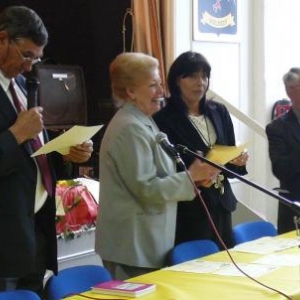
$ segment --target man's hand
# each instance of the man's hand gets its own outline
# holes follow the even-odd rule
[[[43,118],[42,114],[43,108],[41,107],[34,107],[34,108],[20,112],[17,117],[16,121],[9,129],[15,137],[19,144],[23,143],[27,140],[34,138],[37,134],[41,132],[43,128]]]
[[[93,144],[92,140],[90,140],[78,145],[70,147],[70,152],[68,155],[64,156],[64,160],[66,161],[70,161],[74,163],[81,163],[85,162],[89,160],[93,151]]]

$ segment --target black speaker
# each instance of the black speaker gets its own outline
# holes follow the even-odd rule
[[[43,107],[43,116],[44,126],[48,129],[66,129],[76,125],[86,125],[87,121],[87,106],[85,85],[83,73],[82,69],[78,66],[57,65],[39,64],[35,66],[35,75],[40,82],[38,90],[38,104]]]

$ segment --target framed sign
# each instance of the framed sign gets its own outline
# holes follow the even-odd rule
[[[234,42],[238,41],[238,21],[237,0],[193,0],[193,39],[197,41],[208,41],[221,42],[230,41]]]

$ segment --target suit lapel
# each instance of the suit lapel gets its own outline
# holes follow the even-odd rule
[[[6,124],[12,124],[15,122],[17,115],[17,114],[6,93],[3,89],[1,85],[0,86],[0,99],[1,103],[0,108],[0,113],[7,122]],[[15,82],[17,83],[19,87],[25,95],[26,97],[26,90],[24,89],[25,81],[24,77],[23,76],[19,76],[15,78]]]
[[[216,144],[220,144],[221,145],[226,143],[223,131],[221,130],[223,127],[221,116],[218,111],[216,111],[215,105],[214,107],[210,107],[210,109],[208,109],[208,115],[212,122],[216,133],[217,139]]]
[[[207,145],[204,143],[197,130],[193,125],[189,119],[187,115],[179,113],[175,110],[172,114],[172,120],[170,120],[170,124],[169,128],[173,130],[174,132],[174,137],[178,136],[177,137],[176,139],[181,142],[185,146],[194,151],[201,149],[208,149]]]
[[[13,125],[16,120],[17,116],[17,114],[8,97],[0,84],[0,103],[1,101],[0,108],[0,131],[5,130],[12,125]],[[26,143],[25,141],[24,146],[27,152],[31,155],[32,151],[29,146],[27,142]]]
[[[0,113],[2,116],[0,125],[0,129],[8,128],[7,127],[7,125],[12,125],[15,121],[17,116],[16,112],[11,103],[8,97],[3,89],[1,85],[0,86],[0,99],[1,103],[0,108]]]
[[[151,118],[147,116],[143,113],[131,103],[129,102],[128,102],[124,104],[123,109],[125,110],[136,117],[140,121],[153,132],[156,134],[159,132],[158,128],[155,123]]]
[[[285,119],[286,117],[286,120],[288,128],[287,128],[299,143],[300,143],[300,125],[298,120],[296,116],[292,110],[291,108],[284,116]]]

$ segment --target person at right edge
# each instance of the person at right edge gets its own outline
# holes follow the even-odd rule
[[[209,87],[209,83],[211,68],[210,64],[204,56],[196,52],[188,51],[180,55],[173,63],[170,68],[167,79],[170,96],[167,100],[166,106],[153,116],[155,121],[162,132],[166,133],[171,143],[175,145],[180,144],[195,152],[200,150],[205,156],[214,144],[234,146],[235,142],[234,128],[227,108],[222,104],[206,98],[206,93]],[[232,237],[232,218],[231,214],[236,208],[237,201],[232,191],[227,175],[221,172],[213,182],[199,182],[198,186],[215,226],[227,248],[231,248],[234,244]],[[212,227],[201,201],[197,197],[192,201],[188,202],[184,201],[178,203],[175,244],[198,239],[210,239],[217,243],[222,250],[223,248]],[[245,167],[248,157],[246,152],[226,164],[226,168],[240,175],[248,174]],[[194,158],[187,154],[182,154],[182,158],[188,168]]]
[[[269,155],[272,167],[272,171],[275,176],[280,182],[281,196],[293,201],[300,201],[300,115],[300,68],[291,68],[283,77],[286,92],[292,103],[290,110],[276,118],[266,126],[266,133],[268,138],[269,148]],[[279,234],[294,230],[295,230],[294,216],[299,216],[299,214],[282,202],[279,202],[278,212],[277,229]]]

